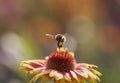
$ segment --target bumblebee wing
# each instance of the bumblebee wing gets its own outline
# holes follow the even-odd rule
[[[56,37],[54,35],[48,34],[44,34],[48,37],[54,39]]]

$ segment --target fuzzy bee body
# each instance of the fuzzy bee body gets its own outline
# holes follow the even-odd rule
[[[58,34],[55,36],[56,42],[57,40],[57,45],[59,48],[63,47],[64,42],[66,41],[66,37],[64,35]]]
[[[64,47],[63,46],[63,45],[66,40],[66,39],[65,35],[59,34],[55,35],[55,36],[48,34],[45,35],[48,36],[52,38],[54,37],[57,42],[57,44],[58,48]]]

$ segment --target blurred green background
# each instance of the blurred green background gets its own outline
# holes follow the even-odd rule
[[[28,83],[28,79],[29,81],[31,77],[31,75],[27,75],[18,69],[21,61],[25,60],[38,59],[42,59],[53,51],[56,50],[56,41],[45,36],[48,33],[54,35],[60,33],[62,34],[67,33],[67,42],[65,43],[65,47],[69,48],[70,51],[74,51],[77,62],[83,62],[97,65],[99,66],[98,70],[104,75],[101,78],[101,82],[99,83],[120,83],[120,0],[0,0],[0,83]]]

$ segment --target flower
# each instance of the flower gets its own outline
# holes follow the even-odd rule
[[[33,60],[23,61],[21,64],[20,69],[21,69],[27,73],[34,74],[35,74],[35,75],[29,83],[34,83],[40,78],[42,78],[42,83],[47,82],[52,79],[54,79],[54,83],[85,83],[86,81],[87,80],[91,82],[92,83],[97,83],[97,81],[100,81],[99,76],[101,76],[101,73],[94,69],[93,68],[93,67],[97,67],[97,66],[85,63],[77,63],[75,57],[74,58],[74,53],[70,52],[69,52],[67,48],[63,48],[63,47],[61,48],[59,50],[59,48],[54,52],[49,55],[45,60]]]

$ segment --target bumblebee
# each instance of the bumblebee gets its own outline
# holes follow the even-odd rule
[[[58,34],[54,36],[54,35],[47,34],[45,35],[52,38],[56,38],[55,39],[57,42],[57,47],[59,48],[63,47],[63,45],[66,41],[66,35],[65,37],[66,33],[65,35],[59,34]]]

